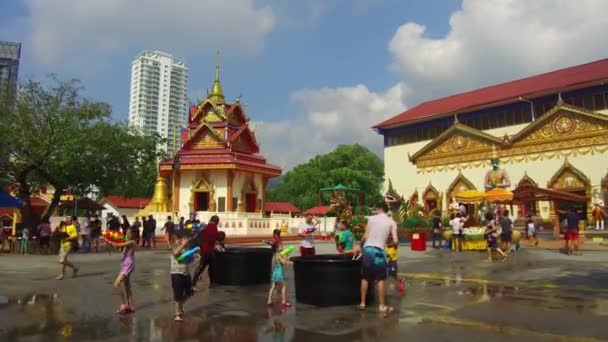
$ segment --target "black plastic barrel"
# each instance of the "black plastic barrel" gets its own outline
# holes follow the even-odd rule
[[[268,248],[230,248],[223,252],[216,253],[214,272],[215,279],[218,284],[225,285],[251,285],[269,283],[271,276],[272,250]]]
[[[342,254],[330,254],[328,255],[320,255],[300,257],[291,257],[294,264],[296,299],[299,303],[322,306],[354,305],[360,303],[361,264],[361,260],[352,260],[352,255]],[[372,284],[371,282],[367,297],[368,302],[374,298],[369,294],[373,293]]]

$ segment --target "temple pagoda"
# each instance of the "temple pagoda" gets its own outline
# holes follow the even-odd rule
[[[213,84],[205,100],[190,108],[187,129],[182,135],[182,145],[173,158],[160,163],[157,184],[166,182],[164,187],[170,187],[170,197],[156,192],[163,192],[155,188],[155,195],[148,211],[159,211],[153,208],[165,208],[184,217],[190,212],[228,213],[232,212],[247,213],[260,213],[263,209],[266,189],[269,179],[281,175],[281,168],[267,163],[265,158],[259,154],[260,149],[253,130],[249,126],[249,119],[238,99],[232,104],[225,101],[219,76],[219,54]],[[168,201],[167,205],[158,202]]]

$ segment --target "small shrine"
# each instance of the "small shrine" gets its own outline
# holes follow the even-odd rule
[[[213,84],[206,98],[197,105],[190,108],[186,130],[182,132],[182,145],[173,158],[159,163],[159,173],[152,202],[141,213],[154,212],[166,212],[181,216],[188,217],[189,212],[198,212],[201,219],[212,214],[233,213],[257,213],[261,216],[264,206],[266,189],[269,179],[281,175],[282,171],[280,167],[267,163],[266,158],[260,155],[260,148],[253,129],[249,125],[249,119],[238,99],[233,103],[228,103],[225,98],[220,81],[219,54]]]

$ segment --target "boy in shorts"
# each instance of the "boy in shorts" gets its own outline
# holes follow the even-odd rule
[[[397,248],[397,244],[389,237],[385,250],[387,255],[388,264],[387,265],[387,275],[399,283],[398,290],[399,292],[403,292],[405,289],[405,279],[398,279],[398,265],[397,261],[398,259]]]
[[[183,306],[187,299],[191,297],[193,293],[190,273],[189,268],[189,262],[179,263],[177,259],[186,249],[189,244],[189,240],[187,237],[187,231],[180,230],[176,232],[176,248],[172,251],[170,256],[171,264],[170,272],[175,304],[175,321],[180,322],[184,321],[184,311]]]

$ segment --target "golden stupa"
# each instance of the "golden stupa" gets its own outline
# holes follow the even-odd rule
[[[155,183],[152,199],[145,208],[138,212],[137,216],[145,216],[151,213],[156,212],[161,212],[163,213],[171,211],[171,207],[168,194],[167,182],[165,178],[158,176]]]

